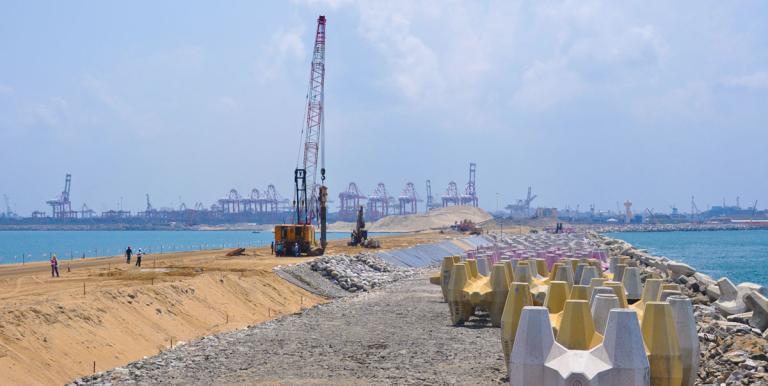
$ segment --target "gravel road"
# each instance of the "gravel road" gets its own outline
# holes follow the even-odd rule
[[[504,383],[506,379],[498,328],[491,328],[487,317],[479,316],[462,327],[450,326],[447,307],[442,301],[439,287],[429,284],[426,275],[405,279],[378,290],[340,299],[296,314],[238,331],[203,338],[126,366],[79,380],[75,383],[98,385],[111,384],[214,384],[223,385],[246,384],[313,385],[409,384],[430,385],[491,385]]]

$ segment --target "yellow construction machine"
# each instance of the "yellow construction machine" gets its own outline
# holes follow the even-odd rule
[[[303,145],[299,159],[304,159],[300,167],[298,161],[294,172],[295,188],[294,208],[295,212],[294,224],[275,225],[275,254],[284,256],[322,255],[326,246],[326,218],[327,188],[324,184],[325,180],[324,119],[324,98],[325,40],[326,20],[325,16],[319,16],[312,59],[310,81],[307,97],[305,123],[302,129]],[[320,244],[315,239],[315,220],[320,222]],[[319,154],[321,181],[318,185],[316,180]]]

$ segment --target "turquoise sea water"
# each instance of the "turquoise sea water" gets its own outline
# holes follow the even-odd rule
[[[135,251],[142,247],[144,252],[152,254],[169,252],[224,248],[249,247],[269,245],[273,239],[273,232],[252,233],[251,231],[0,231],[0,264],[20,263],[24,261],[46,261],[51,253],[55,253],[61,259],[102,256],[122,255],[128,245]],[[348,238],[349,232],[328,232],[328,240]],[[370,236],[377,236],[374,232]]]
[[[624,240],[639,248],[647,249],[654,255],[663,256],[686,263],[716,279],[725,276],[731,279],[735,283],[746,281],[753,282],[764,285],[768,285],[768,230],[747,230],[745,231],[712,231],[690,232],[630,232],[610,233],[606,236]]]

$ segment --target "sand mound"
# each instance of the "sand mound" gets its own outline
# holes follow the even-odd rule
[[[385,217],[371,224],[367,227],[370,232],[411,232],[443,228],[454,224],[464,219],[468,219],[477,223],[489,220],[493,217],[483,209],[467,206],[453,206],[451,207],[439,208],[426,213],[410,215],[398,215]]]

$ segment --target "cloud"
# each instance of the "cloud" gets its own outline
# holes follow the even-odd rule
[[[108,85],[104,82],[92,76],[86,76],[83,82],[84,87],[92,93],[95,97],[112,111],[117,114],[118,118],[125,119],[134,115],[134,109],[121,98],[111,91]]]
[[[214,107],[216,111],[228,113],[237,111],[239,109],[239,105],[235,99],[231,97],[227,96],[221,96],[216,98],[214,102]]]
[[[682,118],[689,119],[704,119],[711,116],[716,109],[713,108],[713,94],[711,85],[702,81],[690,81],[688,83],[670,88],[657,95],[648,95],[636,98],[630,109],[635,119],[645,122],[671,118],[676,121]]]
[[[365,38],[372,43],[383,57],[390,69],[389,80],[401,94],[412,101],[423,101],[440,97],[443,93],[445,88],[440,61],[435,51],[420,37],[411,30],[412,19],[416,16],[417,11],[415,5],[394,2],[390,3],[368,3],[359,7],[360,17],[360,31]]]
[[[512,105],[517,108],[526,109],[543,110],[561,102],[566,101],[579,95],[585,88],[584,82],[578,74],[568,68],[566,60],[562,59],[544,62],[535,62],[523,73],[521,86],[514,93],[512,99]]]
[[[0,96],[9,96],[14,94],[15,93],[15,89],[11,86],[2,84],[0,84]]]
[[[286,62],[293,61],[304,61],[306,52],[304,41],[304,34],[305,30],[304,26],[295,26],[290,28],[281,28],[272,35],[257,64],[257,78],[263,81],[272,80],[281,77],[286,68]]]
[[[35,126],[40,125],[50,129],[60,129],[64,124],[69,114],[69,104],[64,98],[58,97],[51,97],[44,101],[36,103],[29,104],[23,109],[21,122],[28,126]]]
[[[768,88],[768,72],[759,71],[752,74],[739,76],[730,76],[723,79],[722,83],[727,86],[734,87],[739,87],[761,89]]]
[[[582,66],[597,67],[603,70],[631,70],[638,66],[656,66],[667,53],[667,46],[663,38],[653,25],[644,25],[615,30],[610,28],[599,32],[574,38],[566,52],[571,61],[578,61]]]
[[[317,5],[334,9],[353,3],[356,0],[297,0],[293,1],[299,3],[304,3],[310,6],[315,6]]]

